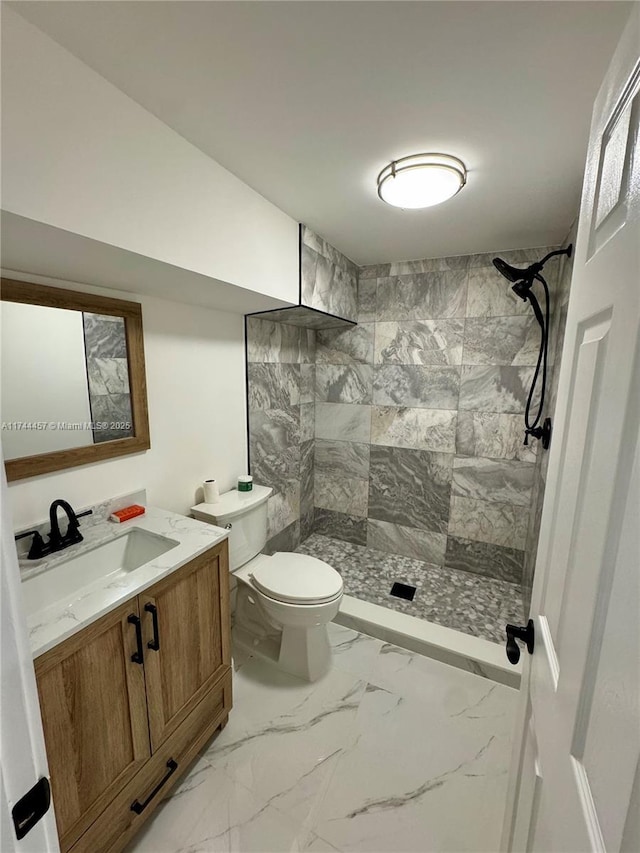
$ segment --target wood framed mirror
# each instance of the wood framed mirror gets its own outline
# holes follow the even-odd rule
[[[141,307],[138,303],[3,278],[0,282],[0,348],[2,440],[7,480],[14,481],[150,449]]]

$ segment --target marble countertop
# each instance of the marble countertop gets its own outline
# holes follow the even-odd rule
[[[20,560],[22,583],[40,575],[67,561],[110,541],[132,529],[138,528],[173,540],[177,545],[144,565],[125,574],[120,573],[116,580],[109,576],[105,577],[104,583],[93,583],[70,603],[65,599],[34,612],[26,611],[32,656],[37,657],[151,586],[228,537],[227,530],[174,513],[148,506],[145,515],[120,524],[113,523],[104,518],[80,527],[85,541],[38,561]]]

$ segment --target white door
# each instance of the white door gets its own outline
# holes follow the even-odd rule
[[[535,629],[535,650],[526,660],[502,849],[562,853],[573,851],[640,851],[640,645],[638,624],[640,617],[640,337],[640,151],[638,144],[640,109],[640,6],[637,2],[595,104],[586,169],[549,468],[531,613]]]
[[[16,839],[11,813],[13,805],[43,777],[48,777],[47,761],[34,671],[28,641],[26,621],[22,608],[19,572],[13,534],[3,459],[0,452],[2,537],[0,570],[1,582],[0,605],[1,652],[0,751],[1,766],[0,787],[0,852],[5,853],[55,853],[59,851],[53,808],[20,840]]]

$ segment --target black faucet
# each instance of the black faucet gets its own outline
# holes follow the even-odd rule
[[[49,518],[51,527],[48,544],[52,552],[61,550],[71,545],[83,541],[83,537],[79,530],[79,523],[77,515],[69,503],[63,499],[57,499],[52,502],[49,511]],[[60,532],[58,516],[57,514],[58,508],[62,508],[66,514],[68,519],[68,524],[66,532],[63,536]]]
[[[56,499],[51,504],[49,514],[51,528],[46,544],[38,530],[27,531],[16,536],[16,540],[30,536],[34,536],[28,555],[28,559],[40,559],[50,554],[64,549],[72,545],[83,541],[83,537],[79,530],[79,518],[92,514],[90,510],[77,514],[65,499]],[[64,510],[68,519],[67,529],[63,536],[60,531],[58,513],[59,507]]]

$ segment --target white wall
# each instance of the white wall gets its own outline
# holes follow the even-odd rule
[[[11,213],[289,302],[298,302],[298,234],[296,222],[191,144],[4,4],[2,11],[2,208]]]
[[[149,297],[133,298],[142,304],[151,440],[150,451],[9,484],[9,491],[14,527],[21,528],[46,519],[50,502],[59,496],[69,500],[74,507],[80,507],[141,488],[147,488],[149,503],[185,514],[196,501],[196,490],[203,479],[216,476],[222,489],[232,488],[239,473],[246,473],[246,426],[243,321],[241,316]],[[74,285],[74,289],[112,295],[108,290]],[[43,279],[30,276],[30,280],[48,283]]]
[[[65,309],[9,302],[0,302],[0,359],[1,363],[0,406],[3,425],[18,422],[60,423],[67,422],[87,425],[82,430],[46,429],[13,429],[3,426],[2,443],[5,460],[14,458],[93,444],[86,364],[82,313]]]

